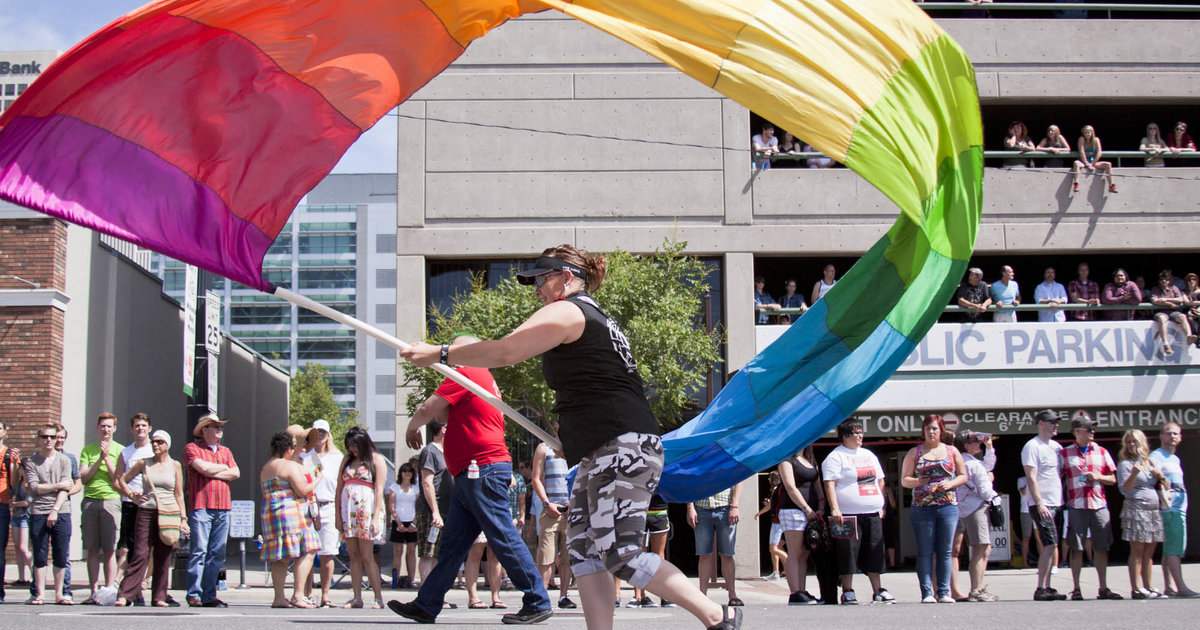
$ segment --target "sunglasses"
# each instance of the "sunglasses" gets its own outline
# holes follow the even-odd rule
[[[552,271],[547,273],[540,275],[536,277],[534,283],[536,288],[541,288],[545,284],[549,277],[558,273],[561,273],[561,271]]]
[[[39,434],[38,438],[45,439],[57,439],[57,435],[53,435],[53,434],[49,435],[45,435]]]
[[[164,445],[168,443],[164,440],[160,439],[154,439],[150,442],[155,445]]]

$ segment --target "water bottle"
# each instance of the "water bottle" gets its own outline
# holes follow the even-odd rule
[[[480,475],[480,469],[478,465],[476,460],[472,459],[470,462],[468,469],[468,479],[478,479]]]
[[[436,544],[439,536],[440,528],[436,526],[431,526],[427,537],[427,541],[431,544]]]

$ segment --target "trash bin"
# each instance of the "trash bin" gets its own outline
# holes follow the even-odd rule
[[[190,553],[190,542],[188,538],[181,536],[179,543],[174,554],[174,561],[170,578],[170,589],[184,591],[188,588],[187,570]]]

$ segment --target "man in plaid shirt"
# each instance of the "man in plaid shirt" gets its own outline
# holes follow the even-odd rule
[[[1090,269],[1088,263],[1080,262],[1077,269],[1078,278],[1069,282],[1068,291],[1070,302],[1096,306],[1100,305],[1100,287],[1095,281],[1089,280]],[[1095,319],[1094,312],[1086,309],[1070,310],[1070,315],[1073,319],[1086,321]]]
[[[1106,575],[1108,552],[1112,539],[1109,511],[1103,485],[1116,485],[1116,467],[1110,454],[1104,447],[1093,441],[1095,423],[1086,412],[1080,412],[1072,419],[1072,430],[1076,442],[1061,450],[1061,469],[1066,480],[1068,511],[1068,540],[1070,548],[1070,563],[1074,587],[1070,600],[1083,600],[1079,582],[1083,559],[1084,541],[1090,537],[1092,541],[1094,564],[1097,571],[1099,584],[1098,599],[1123,599],[1120,595],[1110,590],[1107,585]]]

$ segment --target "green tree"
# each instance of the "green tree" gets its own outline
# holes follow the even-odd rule
[[[706,265],[697,258],[680,254],[687,243],[666,241],[662,249],[651,255],[640,256],[618,251],[606,255],[608,267],[605,282],[595,295],[603,310],[619,322],[629,342],[655,415],[663,431],[675,428],[701,405],[694,397],[709,371],[720,362],[719,348],[724,334],[720,331],[706,332],[702,326],[703,298],[708,290]],[[470,293],[455,296],[448,313],[433,312],[430,343],[445,343],[464,330],[487,340],[504,337],[541,306],[530,287],[520,285],[511,274],[489,290],[482,274],[472,277]],[[505,401],[544,427],[552,414],[554,396],[541,376],[541,359],[537,357],[516,365],[492,370]],[[443,379],[437,372],[402,364],[404,381],[415,388],[405,403],[410,416]],[[508,423],[510,441],[525,431],[514,423]]]
[[[358,411],[354,409],[343,409],[336,403],[331,389],[326,379],[329,373],[328,369],[322,365],[308,362],[291,379],[289,389],[289,423],[299,425],[305,428],[310,428],[315,420],[324,419],[329,422],[334,445],[340,450],[344,450],[342,445],[345,434],[357,421]]]

